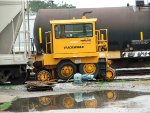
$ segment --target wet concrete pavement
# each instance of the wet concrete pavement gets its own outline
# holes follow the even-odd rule
[[[149,95],[150,93],[145,93],[128,91],[114,90],[107,90],[103,91],[99,91],[91,92],[85,93],[87,92],[81,93],[74,93],[58,95],[42,96],[38,97],[26,98],[19,98],[11,103],[11,105],[5,110],[3,111],[18,112],[24,112],[39,111],[43,111],[67,109],[77,109],[96,108],[105,108],[113,106],[125,108],[137,108],[142,107],[137,103],[132,103],[128,104],[122,103],[119,101],[125,101],[133,98],[137,98],[144,95]],[[121,103],[119,105],[118,102],[120,102]]]
[[[21,85],[17,86],[7,84],[3,85],[0,85],[0,112],[4,113],[7,112],[30,112],[55,113],[79,113],[77,112],[84,113],[100,113],[98,112],[105,113],[150,113],[150,106],[149,108],[150,100],[150,82],[149,78],[145,79],[128,80],[116,80],[112,82],[86,82],[80,85],[75,85],[71,83],[62,83],[56,84],[56,85],[53,90],[54,91],[47,91],[29,92],[26,90],[25,85]]]

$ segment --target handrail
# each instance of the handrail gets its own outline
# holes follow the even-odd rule
[[[97,46],[96,47],[98,52],[103,51],[108,51],[108,30],[106,29],[99,29],[101,30],[96,30],[96,40]],[[104,34],[103,35],[103,33],[104,33]]]
[[[46,53],[49,53],[48,49],[49,51],[48,45],[51,45],[49,46],[50,48],[50,53],[53,53],[52,44],[52,36],[51,31],[47,31],[49,32],[45,32],[46,42]],[[48,39],[47,35],[49,35],[49,41],[48,43]]]

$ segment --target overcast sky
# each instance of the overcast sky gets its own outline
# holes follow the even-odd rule
[[[56,4],[57,3],[61,3],[63,1],[67,3],[75,5],[77,8],[83,8],[98,7],[113,7],[126,6],[128,2],[130,5],[135,5],[135,0],[54,0]],[[150,1],[150,0],[146,0],[145,1],[146,4],[148,2],[146,1]]]

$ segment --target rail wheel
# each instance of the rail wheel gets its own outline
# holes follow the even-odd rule
[[[106,77],[105,75],[104,80],[109,81],[110,81],[114,80],[115,76],[116,76],[116,74],[115,70],[109,67],[108,67],[106,71]]]
[[[99,65],[95,63],[88,63],[86,64],[80,64],[79,67],[79,72],[82,74],[93,74],[95,78],[98,74],[99,72]]]
[[[9,71],[0,71],[0,83],[4,83],[7,82],[11,74],[11,72]]]
[[[10,79],[11,84],[16,85],[22,84],[25,83],[28,77],[28,75],[26,71],[26,68],[24,67],[20,67],[20,69],[16,69],[12,71],[12,75]]]
[[[91,100],[86,100],[84,103],[86,108],[96,108],[97,106],[97,100],[95,99]]]
[[[77,68],[75,64],[71,62],[66,61],[62,61],[64,62],[59,63],[56,68],[56,71],[59,78],[63,80],[66,80],[70,78],[77,72]]]
[[[52,77],[50,73],[46,70],[42,70],[38,72],[37,75],[37,80],[40,81],[48,81],[52,79]]]

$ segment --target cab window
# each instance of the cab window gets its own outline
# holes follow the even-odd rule
[[[85,24],[65,24],[55,25],[55,37],[58,38],[77,38],[88,37],[92,37],[93,35],[93,27],[91,23],[87,23]]]

